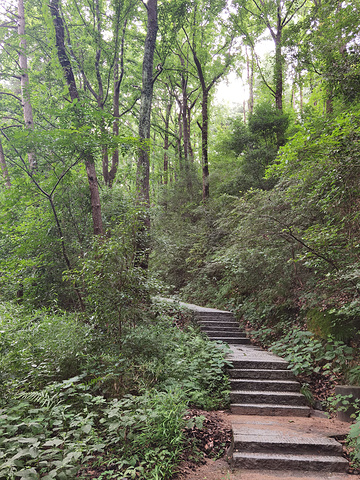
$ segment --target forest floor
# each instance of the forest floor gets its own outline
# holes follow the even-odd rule
[[[183,458],[178,471],[172,480],[274,480],[278,479],[311,480],[347,480],[354,479],[354,475],[359,475],[360,471],[351,466],[348,474],[308,472],[298,472],[247,470],[232,470],[226,459],[226,452],[231,442],[230,411],[216,411],[210,412],[199,410],[190,410],[188,419],[194,416],[204,416],[205,420],[201,429],[195,427],[185,430],[189,443],[195,443],[198,451],[198,455],[189,454],[189,451],[184,451]],[[344,443],[342,439],[344,430],[343,423],[335,419],[328,419],[332,434],[338,432],[338,440]],[[344,444],[344,457],[348,455]],[[301,422],[301,418],[296,420]]]

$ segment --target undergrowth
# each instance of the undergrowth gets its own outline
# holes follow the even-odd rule
[[[95,468],[101,479],[135,478],[146,480],[170,479],[185,444],[184,431],[186,425],[185,414],[189,406],[207,409],[225,407],[228,402],[229,385],[225,372],[225,347],[213,343],[202,336],[184,313],[171,307],[170,312],[158,305],[137,324],[126,325],[120,342],[106,336],[106,332],[86,324],[70,314],[43,312],[26,313],[25,309],[7,304],[1,305],[0,344],[0,478],[8,480],[36,480],[66,480],[77,477],[86,479]]]

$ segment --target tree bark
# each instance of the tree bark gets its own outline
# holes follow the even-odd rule
[[[2,144],[1,140],[1,136],[0,138],[0,165],[3,177],[5,181],[5,185],[8,187],[11,187],[11,184],[10,177],[8,173],[7,165],[6,160],[4,153]]]
[[[202,126],[201,130],[202,138],[202,159],[203,193],[203,201],[206,202],[209,197],[209,177],[208,154],[208,95],[208,91],[206,88],[202,96]]]
[[[169,142],[169,132],[170,118],[172,106],[172,103],[171,98],[166,108],[166,111],[164,127],[165,132],[164,133],[164,147],[163,168],[163,182],[166,186],[168,183],[168,170],[169,162],[168,158]]]
[[[139,118],[139,135],[140,145],[137,166],[136,181],[138,200],[139,204],[145,208],[145,211],[141,223],[140,231],[136,243],[136,261],[137,265],[146,270],[148,267],[149,243],[150,218],[149,214],[150,200],[149,184],[150,168],[150,140],[151,112],[154,80],[153,75],[154,54],[158,27],[157,14],[157,0],[148,0],[146,5],[147,11],[147,33],[144,48],[142,79],[142,87]]]
[[[59,61],[62,68],[66,83],[69,90],[71,101],[79,100],[79,94],[71,65],[65,49],[64,27],[59,8],[59,0],[50,0],[50,11],[52,16],[55,29],[56,48]],[[88,178],[89,189],[90,189],[92,213],[93,227],[93,231],[95,235],[102,235],[103,233],[100,198],[98,184],[93,155],[88,152],[84,152],[83,156]],[[80,111],[78,120],[81,124],[81,112]]]
[[[253,112],[254,104],[254,58],[253,49],[251,46],[251,59],[249,58],[248,53],[246,50],[247,64],[247,77],[249,88],[249,92],[248,109],[250,114],[254,113]]]
[[[148,0],[147,5],[147,13],[148,17],[147,24],[147,33],[145,41],[143,63],[142,86],[139,121],[139,132],[140,146],[137,167],[137,186],[139,202],[147,208],[150,206],[149,191],[149,156],[150,126],[153,91],[153,64],[158,26],[157,19],[157,0]]]
[[[30,98],[29,84],[28,67],[26,51],[25,24],[25,17],[24,4],[23,0],[18,0],[18,33],[20,37],[19,60],[19,64],[21,71],[20,79],[21,85],[21,90],[23,113],[26,128],[33,130],[34,126],[33,113]],[[36,161],[35,152],[28,152],[28,158],[30,170],[34,169],[36,165]]]
[[[276,107],[281,113],[283,110],[283,72],[282,59],[281,36],[281,30],[277,32],[275,43],[275,67],[274,71],[275,83],[275,101]]]
[[[120,65],[117,57],[114,65],[114,83],[113,106],[113,114],[114,118],[113,127],[113,133],[115,136],[119,135],[120,102],[120,88],[124,75],[124,54],[125,36],[127,24],[127,19],[125,19],[122,32],[120,52]],[[113,183],[115,179],[118,167],[119,161],[119,151],[116,147],[112,155],[112,162],[108,177],[109,186],[112,187]]]

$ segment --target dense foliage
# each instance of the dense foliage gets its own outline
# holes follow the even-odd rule
[[[0,205],[0,330],[1,474],[5,478],[70,478],[84,459],[102,469],[100,478],[117,478],[118,473],[139,478],[169,478],[183,446],[183,414],[189,403],[210,409],[226,403],[227,380],[224,376],[224,351],[214,348],[191,327],[179,330],[159,305],[149,314],[153,294],[174,294],[198,304],[231,309],[252,332],[254,340],[291,360],[295,372],[307,381],[322,378],[331,385],[341,381],[359,383],[360,275],[359,203],[360,155],[359,6],[357,1],[229,0],[123,0],[67,1],[10,0],[0,7]],[[233,107],[215,104],[215,86],[230,72],[241,74],[248,96]],[[355,455],[359,458],[358,425],[352,431]],[[260,53],[267,35],[273,48],[268,54]]]
[[[121,343],[112,341],[104,332],[80,321],[75,315],[37,311],[27,315],[23,309],[6,304],[1,305],[0,369],[1,373],[0,408],[1,455],[0,479],[75,478],[82,465],[90,465],[81,472],[81,478],[86,478],[95,467],[101,478],[118,478],[125,475],[131,478],[170,478],[183,450],[187,447],[183,429],[187,426],[184,416],[189,405],[204,408],[217,408],[227,404],[228,384],[225,374],[225,347],[217,346],[200,335],[192,325],[189,315],[173,309],[166,309],[161,303],[154,306],[154,312],[137,325],[128,325]]]

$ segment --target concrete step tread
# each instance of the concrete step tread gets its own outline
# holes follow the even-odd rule
[[[230,379],[235,380],[242,380],[244,381],[249,380],[253,380],[258,379],[256,380],[267,382],[268,380],[281,381],[287,380],[290,381],[296,381],[296,379],[292,372],[288,371],[282,371],[272,370],[257,372],[253,373],[252,371],[244,371],[240,372],[236,370],[228,369]]]
[[[231,335],[226,335],[212,334],[208,332],[202,332],[205,333],[210,339],[219,338],[223,338],[228,339],[235,338],[240,339],[249,340],[247,336],[246,338],[246,335],[239,333],[231,333]]]
[[[200,325],[201,330],[214,331],[240,331],[244,333],[246,333],[244,331],[240,329],[238,325],[231,326],[213,325]]]
[[[272,391],[273,390],[265,391],[256,391],[256,392],[252,390],[232,390],[231,393],[239,395],[258,395],[271,396],[280,397],[286,395],[284,396],[291,397],[303,397],[302,393],[296,392]]]
[[[196,321],[200,322],[204,321],[215,322],[236,322],[238,325],[239,323],[234,317],[229,315],[229,316],[220,317],[218,316],[203,316],[199,317],[199,316],[196,317]]]
[[[231,403],[230,408],[231,412],[236,415],[265,416],[298,417],[308,417],[310,414],[310,407],[305,405],[271,404],[260,403],[262,404],[246,403]]]
[[[242,337],[211,337],[211,340],[216,341],[220,341],[231,345],[232,344],[237,345],[244,344],[248,344],[250,343],[250,339]]]
[[[282,385],[300,385],[298,381],[294,380],[285,380],[279,379],[281,380],[273,379],[253,379],[243,378],[245,379],[239,378],[231,378],[230,381],[232,383],[241,382],[251,384],[256,384],[263,385],[261,384]]]
[[[247,452],[233,452],[233,462],[241,464],[241,461],[251,460],[254,461],[254,467],[258,461],[258,465],[265,464],[267,468],[278,468],[279,464],[280,463],[284,469],[287,463],[288,468],[292,468],[296,465],[304,470],[312,470],[312,469],[322,465],[330,467],[336,465],[341,468],[341,471],[345,471],[348,467],[348,463],[346,459],[340,456],[330,455],[314,455],[306,454],[302,455],[267,453]]]
[[[265,379],[261,380],[243,379],[237,379],[231,378],[230,381],[231,391],[234,392],[238,390],[243,390],[255,392],[257,393],[261,391],[271,392],[275,391],[279,392],[283,392],[285,394],[293,392],[300,393],[301,387],[299,383],[295,381],[285,380],[269,380]]]
[[[284,370],[289,364],[285,361],[275,361],[271,359],[263,359],[258,361],[254,360],[240,360],[237,358],[229,355],[229,359],[233,364],[235,369],[242,369],[246,368],[248,370]]]
[[[292,435],[281,433],[272,433],[267,435],[251,434],[246,434],[238,433],[233,430],[233,435],[235,446],[237,442],[246,443],[269,444],[276,446],[280,444],[295,445],[324,446],[322,447],[331,446],[339,447],[340,452],[342,449],[342,445],[333,438],[325,437],[315,437],[311,434],[305,435],[295,431],[296,435]]]
[[[274,370],[266,369],[242,369],[235,368],[231,369],[231,373],[233,373],[237,372],[239,375],[243,373],[248,374],[252,374],[250,373],[257,374],[262,374],[260,373],[267,374],[276,374],[277,371],[280,374],[290,374],[294,375],[292,371],[288,369],[278,369]]]
[[[245,332],[243,332],[239,330],[226,330],[228,331],[220,330],[210,330],[202,329],[202,332],[204,332],[208,334],[209,335],[230,336],[233,335],[240,335],[244,337],[247,337]]]
[[[240,326],[237,322],[233,321],[227,321],[221,322],[205,320],[206,321],[197,321],[197,322],[200,326],[219,327],[233,327],[240,328]]]
[[[231,338],[230,339],[234,337],[226,337],[219,335],[220,336],[216,336],[216,338],[229,338],[227,339]],[[249,340],[250,343],[250,339],[247,337],[241,337],[239,338],[244,338],[245,340]],[[238,338],[237,336],[236,338]]]
[[[333,438],[323,437],[315,437],[312,435],[305,435],[297,432],[297,435],[288,435],[281,433],[273,433],[270,435],[242,434],[234,432],[234,452],[241,451],[250,451],[250,449],[259,453],[265,451],[262,449],[270,450],[275,453],[277,449],[283,449],[290,450],[292,446],[296,450],[299,455],[302,451],[311,449],[311,453],[315,453],[316,449],[322,450],[316,454],[331,455],[342,455],[342,445]]]
[[[245,456],[260,457],[285,457],[283,458],[293,457],[297,458],[302,459],[306,458],[309,459],[319,458],[340,460],[346,463],[348,463],[345,458],[341,457],[342,456],[330,455],[319,455],[315,454],[311,455],[308,454],[304,455],[285,454],[277,453],[255,452],[234,452],[234,456],[235,454],[237,455],[241,454]]]

